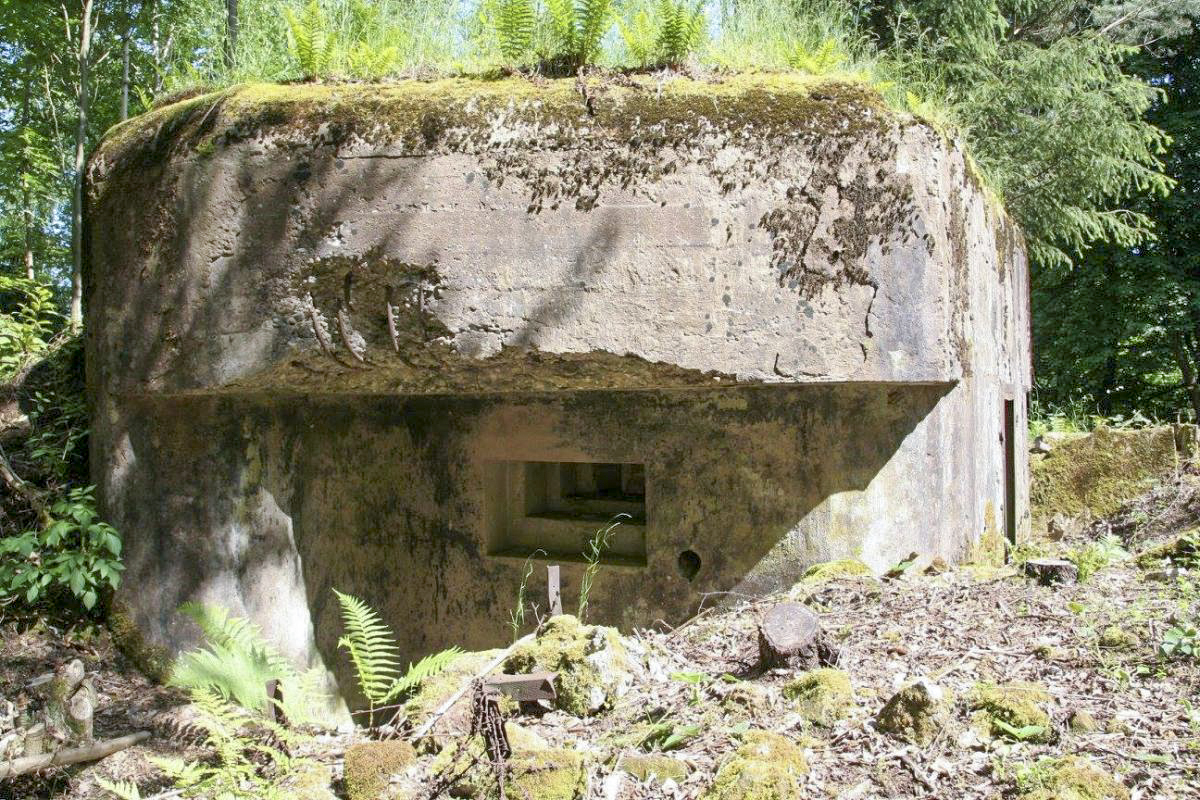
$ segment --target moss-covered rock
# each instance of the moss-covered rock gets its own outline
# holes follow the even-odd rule
[[[505,672],[516,673],[546,670],[558,673],[556,706],[564,711],[579,716],[592,714],[610,706],[630,685],[630,659],[617,631],[612,628],[582,625],[574,616],[562,615],[550,618],[536,639],[517,648],[504,663]]]
[[[1135,648],[1141,643],[1137,635],[1117,625],[1106,627],[1099,635],[1098,642],[1099,646],[1106,649],[1121,650],[1127,650]]]
[[[1076,709],[1068,716],[1068,726],[1071,731],[1078,734],[1092,733],[1099,730],[1099,724],[1089,712],[1083,709]]]
[[[998,685],[981,683],[975,686],[970,696],[970,707],[976,714],[976,722],[988,735],[1022,739],[1026,741],[1051,742],[1054,733],[1051,719],[1044,706],[1050,703],[1052,698],[1044,688],[1036,684],[1020,682],[1010,684]]]
[[[1175,564],[1185,564],[1195,560],[1200,560],[1200,529],[1193,528],[1175,537],[1148,547],[1138,554],[1136,558],[1136,564],[1143,569],[1152,569],[1160,566],[1165,560]]]
[[[344,759],[344,780],[349,800],[377,800],[388,786],[391,776],[405,768],[416,759],[416,753],[412,745],[403,740],[382,740],[356,743],[347,748]]]
[[[587,780],[586,762],[583,754],[575,751],[555,749],[526,752],[515,752],[509,763],[509,782],[506,796],[514,798],[527,798],[531,800],[575,800],[582,797],[586,789]]]
[[[172,660],[166,649],[149,644],[135,622],[129,609],[123,603],[114,600],[107,619],[107,624],[115,644],[120,652],[144,674],[159,683],[164,683],[169,679]]]
[[[1022,773],[1018,781],[1018,793],[1027,800],[1129,800],[1130,794],[1127,788],[1086,758],[1067,757],[1060,759],[1044,759]]]
[[[1086,513],[1100,518],[1115,513],[1123,503],[1143,493],[1159,475],[1175,467],[1178,461],[1175,432],[1169,427],[1148,428],[1139,430],[1118,430],[1102,427],[1093,432],[1059,439],[1049,454],[1031,461],[1032,478],[1030,498],[1035,524],[1043,525],[1056,514],[1077,515]]]
[[[641,782],[653,779],[660,781],[671,780],[682,782],[688,775],[687,767],[681,760],[663,754],[632,754],[621,757],[620,768]]]
[[[802,748],[798,743],[779,734],[758,730],[745,733],[741,746],[721,764],[712,784],[701,796],[702,800],[790,800],[801,797],[798,778],[810,770]]]
[[[821,668],[804,673],[784,686],[783,692],[785,697],[793,701],[798,712],[811,723],[823,726],[830,726],[838,720],[847,717],[855,705],[853,690],[848,674],[840,669]]]
[[[748,718],[752,719],[769,710],[771,703],[771,695],[764,687],[756,683],[743,681],[731,686],[721,699],[721,706],[724,711],[734,717]]]
[[[921,679],[904,687],[889,699],[876,717],[876,726],[879,730],[897,738],[920,745],[928,744],[944,729],[949,720],[953,699],[947,691],[928,681]]]

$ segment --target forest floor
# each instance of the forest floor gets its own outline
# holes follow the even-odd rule
[[[1011,567],[918,565],[883,579],[828,570],[777,596],[707,610],[679,629],[636,631],[620,636],[627,671],[603,712],[582,716],[527,706],[509,711],[508,726],[514,749],[577,754],[573,793],[590,798],[751,798],[773,794],[719,793],[711,787],[733,777],[764,787],[773,773],[766,767],[735,763],[757,730],[783,735],[803,753],[791,779],[801,798],[1162,798],[1200,798],[1200,658],[1167,658],[1158,648],[1169,630],[1195,620],[1200,609],[1200,568],[1138,556],[1200,523],[1200,476],[1185,470],[1108,520],[1078,526],[1066,537],[1024,548],[1044,554],[1076,552],[1106,540],[1109,562],[1080,584],[1041,586]],[[152,740],[96,763],[0,783],[0,798],[102,798],[96,776],[136,781],[146,798],[168,789],[146,756],[200,754],[187,734],[185,696],[147,681],[114,650],[105,633],[0,619],[0,696],[22,701],[28,681],[52,666],[77,657],[94,673],[101,701],[96,719],[98,737],[150,729]],[[766,610],[785,600],[800,601],[819,614],[821,627],[836,641],[852,693],[844,697],[794,696],[795,671],[759,669],[758,625]],[[470,710],[445,715],[418,749],[424,752],[390,780],[389,795],[424,798],[438,785],[454,796],[494,788],[488,762],[447,756],[468,739]],[[896,691],[919,677],[946,693],[935,734],[918,746],[878,730],[875,717]],[[988,725],[979,699],[989,688],[1014,686],[1046,714],[1041,725],[1011,717],[1008,732]],[[320,736],[316,757],[332,767],[333,791],[343,797],[342,762],[349,734]],[[1075,795],[1058,768],[1083,765],[1113,779],[1107,790]],[[520,756],[510,764],[508,797],[522,797],[522,765],[536,762]],[[433,708],[442,697],[423,697],[423,709]],[[1111,549],[1118,538],[1129,555]]]

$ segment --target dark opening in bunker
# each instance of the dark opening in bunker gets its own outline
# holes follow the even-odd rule
[[[595,534],[620,515],[625,515],[609,536],[602,560],[607,564],[638,566],[646,565],[645,533],[647,521],[646,480],[644,464],[542,461],[504,461],[485,464],[485,509],[488,529],[489,555],[579,562]]]

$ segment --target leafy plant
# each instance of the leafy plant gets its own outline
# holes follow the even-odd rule
[[[368,711],[373,714],[376,708],[401,699],[415,691],[428,678],[446,669],[463,652],[456,647],[426,656],[402,671],[399,656],[399,648],[391,631],[374,610],[357,597],[334,590],[339,603],[346,632],[338,641],[338,647],[347,649],[359,682],[359,687],[369,704]]]
[[[587,565],[581,581],[578,610],[578,617],[581,622],[585,620],[590,593],[596,576],[599,570],[602,553],[608,546],[610,538],[617,527],[625,520],[631,518],[630,514],[620,513],[613,517],[605,527],[598,529],[588,544],[584,557]]]
[[[641,741],[639,745],[643,750],[665,752],[681,747],[689,741],[699,735],[702,730],[701,726],[696,724],[684,725],[678,725],[672,722],[664,721],[655,724]]]
[[[118,587],[123,566],[120,561],[122,543],[119,534],[109,525],[99,520],[92,493],[93,487],[71,489],[65,497],[53,503],[41,528],[0,539],[0,596],[21,595],[27,603],[35,603],[53,588],[66,590],[89,611],[94,608],[103,592]]]
[[[847,62],[848,58],[846,54],[842,52],[837,41],[832,38],[826,38],[816,49],[811,49],[802,42],[797,42],[788,57],[788,65],[794,69],[813,75],[824,75],[834,71]]]
[[[309,759],[290,755],[289,751],[302,742],[303,736],[284,726],[251,714],[227,701],[220,693],[211,688],[196,688],[191,691],[192,704],[198,713],[193,725],[204,731],[204,744],[216,756],[210,760],[190,762],[180,758],[151,758],[152,762],[170,778],[182,797],[211,798],[262,798],[266,800],[285,800],[296,797],[297,787],[319,769],[317,763]]]
[[[520,64],[527,60],[531,53],[537,21],[537,16],[533,0],[495,0],[485,11],[495,32],[500,50],[505,59],[512,64]]]
[[[1200,631],[1194,623],[1180,623],[1166,630],[1159,646],[1160,653],[1166,657],[1172,657],[1194,659],[1200,659]]]
[[[323,676],[320,670],[314,669],[301,673],[265,640],[259,627],[247,619],[232,616],[227,609],[214,605],[187,603],[179,609],[199,626],[205,638],[205,646],[182,654],[176,660],[171,671],[170,683],[202,696],[210,692],[259,716],[263,716],[275,701],[266,696],[266,682],[278,679],[282,696],[281,709],[290,721],[301,723],[313,721],[316,708],[324,698],[319,686]]]
[[[704,39],[706,19],[702,0],[691,2],[687,0],[660,0],[657,12],[660,26],[655,45],[658,63],[674,66],[680,64],[697,49]]]
[[[336,36],[329,32],[327,19],[317,0],[310,0],[298,16],[293,8],[287,6],[283,9],[288,28],[288,38],[289,50],[298,63],[305,80],[316,80],[326,75],[332,63],[336,48]]]
[[[1078,571],[1080,582],[1085,581],[1101,569],[1116,561],[1123,560],[1129,556],[1128,552],[1122,547],[1120,539],[1112,534],[1107,534],[1100,539],[1073,550],[1067,554],[1067,559],[1074,563]]]
[[[543,59],[551,70],[561,69],[573,73],[593,64],[599,56],[603,39],[615,21],[614,0],[546,0],[546,24],[549,42]]]
[[[61,316],[56,310],[52,291],[48,286],[24,278],[0,275],[0,295],[7,295],[4,299],[5,310],[0,310],[0,382],[9,380],[45,350],[55,328],[61,321]]]

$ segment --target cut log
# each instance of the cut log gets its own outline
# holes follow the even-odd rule
[[[1078,579],[1078,568],[1069,561],[1058,559],[1032,559],[1024,563],[1024,574],[1028,577],[1035,579],[1041,585],[1064,584],[1076,583]]]
[[[787,668],[805,670],[836,665],[839,656],[838,649],[821,629],[817,615],[803,605],[796,603],[781,603],[771,608],[764,616],[759,626],[760,667],[764,670],[774,668]]]
[[[63,766],[97,760],[142,742],[150,737],[150,732],[143,731],[115,739],[100,741],[83,747],[59,749],[57,752],[31,756],[25,756],[5,762],[0,762],[0,780],[34,772],[51,767]]]

